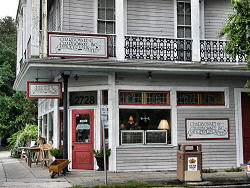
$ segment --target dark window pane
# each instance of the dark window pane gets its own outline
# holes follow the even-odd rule
[[[184,38],[184,27],[182,27],[178,26],[177,29],[177,37],[180,38]]]
[[[185,30],[185,38],[191,38],[191,28],[190,27],[186,27]]]
[[[98,33],[105,33],[105,22],[101,21],[98,21]]]
[[[184,14],[184,3],[182,2],[178,2],[177,5],[177,14]]]

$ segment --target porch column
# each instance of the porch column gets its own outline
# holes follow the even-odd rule
[[[32,15],[32,24],[31,33],[32,31],[31,40],[31,55],[37,57],[39,57],[40,53],[39,50],[39,46],[40,24],[39,26],[40,20],[39,22],[40,16],[40,2],[38,1],[33,1],[35,0],[31,1],[32,5],[32,11],[31,9]]]
[[[126,15],[126,4],[127,0],[117,0],[115,1],[115,5],[116,23],[116,54],[117,60],[124,60],[125,58],[125,48],[124,50],[125,42],[125,38],[124,38],[126,31],[126,21],[125,23]]]
[[[42,47],[42,57],[47,57],[47,38],[48,40],[47,33],[47,0],[42,0],[42,39],[41,43]]]
[[[68,90],[68,81],[69,75],[64,74],[60,75],[62,76],[64,84],[63,102],[63,107],[64,111],[63,112],[63,157],[64,159],[68,159],[68,112],[67,114],[68,110],[67,98]]]
[[[195,62],[200,62],[200,15],[199,0],[191,0],[191,22],[192,38],[193,42],[192,43],[192,61]]]

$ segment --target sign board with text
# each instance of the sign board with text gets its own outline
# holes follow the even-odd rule
[[[187,118],[185,119],[186,133],[186,139],[189,140],[193,140],[212,139],[229,139],[229,120],[228,118],[224,118],[204,119],[192,119]]]
[[[86,58],[108,58],[108,36],[104,35],[83,34],[73,33],[67,33],[49,32],[48,35],[48,56],[51,57],[81,57]]]
[[[27,98],[34,99],[38,99],[45,98],[50,99],[56,99],[62,98],[62,83],[58,82],[47,82],[29,81],[31,82],[27,82]]]

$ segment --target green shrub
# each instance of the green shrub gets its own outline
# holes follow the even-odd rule
[[[27,124],[23,131],[18,131],[18,132],[14,134],[7,140],[9,144],[8,148],[11,149],[11,156],[14,157],[18,157],[18,153],[17,148],[19,147],[26,146],[28,141],[30,140],[37,141],[38,132],[37,131],[37,125],[33,125]]]
[[[50,151],[51,156],[55,156],[54,157],[58,156],[63,155],[63,150],[62,149],[52,148]]]
[[[243,170],[239,167],[235,167],[237,168],[231,167],[233,168],[227,169],[226,168],[225,172],[241,172]]]
[[[205,173],[216,173],[217,171],[218,170],[214,170],[209,168],[210,169],[202,169],[202,172]]]
[[[103,152],[104,154],[103,147],[99,150],[94,150],[93,148],[92,152],[93,152],[95,156],[104,156]],[[109,157],[111,153],[111,149],[107,149],[106,147],[105,153],[106,151],[106,156]]]

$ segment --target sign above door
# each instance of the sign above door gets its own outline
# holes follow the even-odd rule
[[[62,83],[60,82],[42,82],[34,81],[31,81],[27,82],[27,98],[34,99],[38,99],[45,98],[49,99],[49,98],[53,99],[60,98],[61,100],[62,96]]]
[[[48,56],[51,57],[72,57],[93,58],[108,58],[108,36],[104,35],[83,34],[75,33],[65,33],[53,32],[49,32],[48,35]]]

